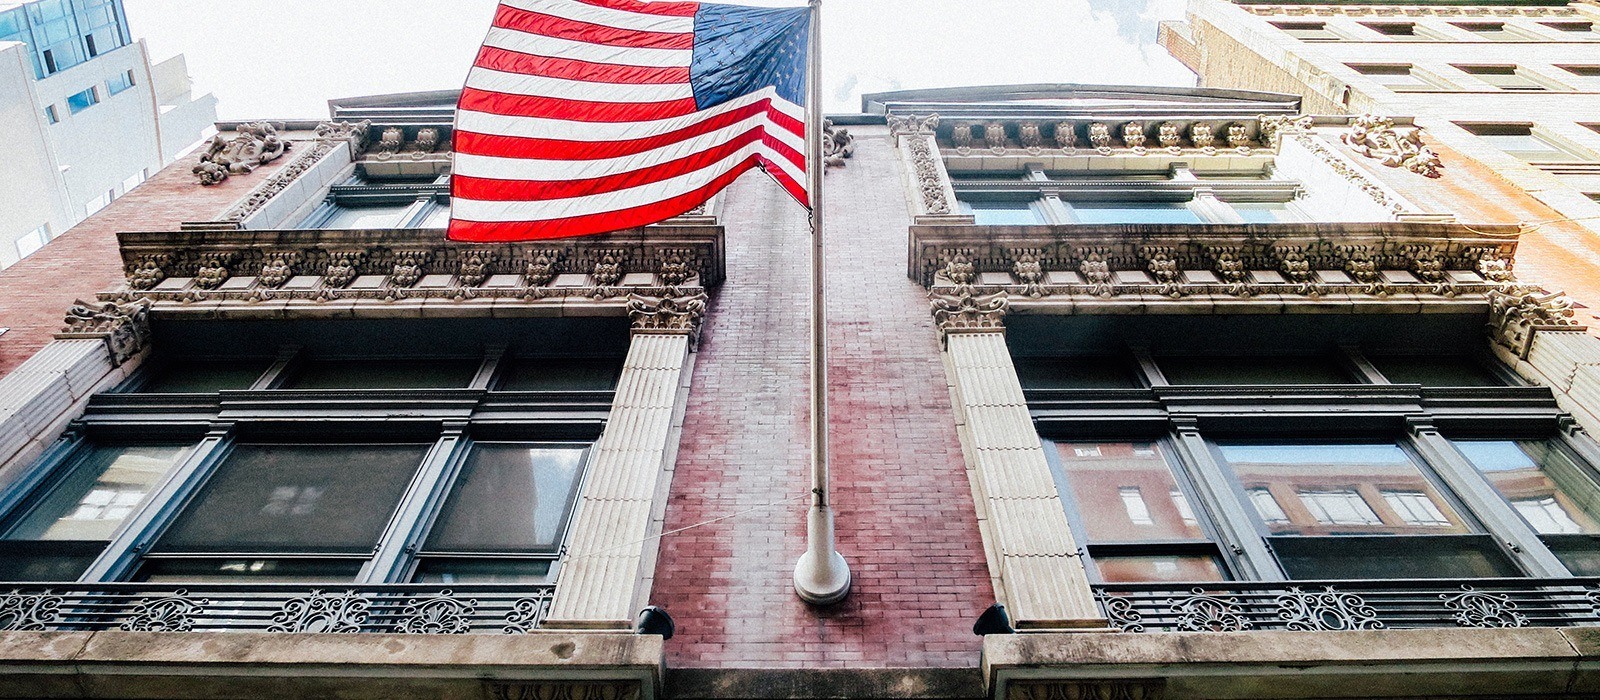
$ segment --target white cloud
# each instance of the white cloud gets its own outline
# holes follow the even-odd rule
[[[313,118],[327,116],[327,99],[381,93],[459,88],[486,30],[496,0],[125,0],[133,35],[147,39],[155,59],[184,52],[199,89],[217,93],[223,118]],[[1182,16],[1181,0],[1036,0],[827,0],[824,6],[825,93],[830,111],[856,111],[861,93],[913,88],[1044,82],[1191,85],[1194,77],[1155,44],[1155,21]],[[746,0],[747,4],[794,5],[793,0]]]

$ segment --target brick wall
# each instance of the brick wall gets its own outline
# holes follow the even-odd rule
[[[840,550],[849,560],[855,579],[851,597],[836,607],[817,611],[802,604],[791,590],[793,565],[805,546],[803,499],[666,537],[652,601],[667,607],[678,622],[678,636],[668,643],[668,665],[675,667],[940,667],[977,665],[981,644],[970,623],[994,600],[925,292],[904,276],[908,219],[903,191],[904,174],[883,128],[860,129],[856,158],[828,176],[833,475]],[[697,363],[667,515],[667,532],[808,493],[808,226],[802,210],[761,175],[753,174],[735,184],[726,212],[729,280],[713,302]]]
[[[15,265],[0,272],[0,326],[12,329],[0,337],[0,376],[10,372],[48,342],[61,329],[63,316],[76,299],[92,301],[96,293],[118,286],[124,277],[116,239],[117,232],[175,230],[181,222],[214,218],[294,158],[294,151],[280,160],[249,175],[234,177],[215,187],[201,188],[191,171],[199,156],[181,159]]]

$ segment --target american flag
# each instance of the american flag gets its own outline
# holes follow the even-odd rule
[[[692,2],[643,2],[636,0],[503,0],[461,95],[455,124],[450,239],[465,241],[511,241],[567,237],[610,232],[660,222],[697,208],[751,167],[762,167],[802,203],[806,204],[806,76],[811,15],[807,8],[764,8]]]

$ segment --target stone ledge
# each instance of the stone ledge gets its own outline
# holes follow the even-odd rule
[[[1007,698],[1013,684],[1060,683],[1075,684],[1155,681],[1163,700],[1271,698],[1346,698],[1470,696],[1491,697],[1530,695],[1541,697],[1574,697],[1600,689],[1600,630],[1544,629],[1461,629],[1328,632],[1275,632],[1080,635],[1067,633],[1000,635],[985,638],[983,672],[993,698]]]
[[[510,697],[520,697],[518,684],[604,682],[638,684],[638,700],[652,700],[660,693],[664,640],[656,635],[537,632],[526,635],[344,635],[232,633],[146,633],[114,632],[12,632],[0,634],[0,698],[156,698],[213,699],[338,697],[344,700],[408,698],[483,700],[499,684],[511,684]]]
[[[667,672],[665,697],[675,700],[744,700],[753,698],[795,700],[831,700],[849,698],[951,700],[983,697],[982,678],[978,668],[912,668],[836,669],[674,669]]]

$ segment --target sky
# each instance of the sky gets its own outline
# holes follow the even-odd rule
[[[459,89],[488,27],[497,0],[124,0],[132,35],[146,40],[155,61],[183,52],[198,91],[217,95],[221,119],[326,118],[328,99],[410,91]],[[1012,83],[1059,82],[1193,86],[1193,76],[1155,43],[1157,21],[1182,18],[1183,0],[825,0],[823,22],[825,108],[831,112],[859,112],[861,94],[886,90]],[[744,0],[743,4],[796,5],[796,0]]]

